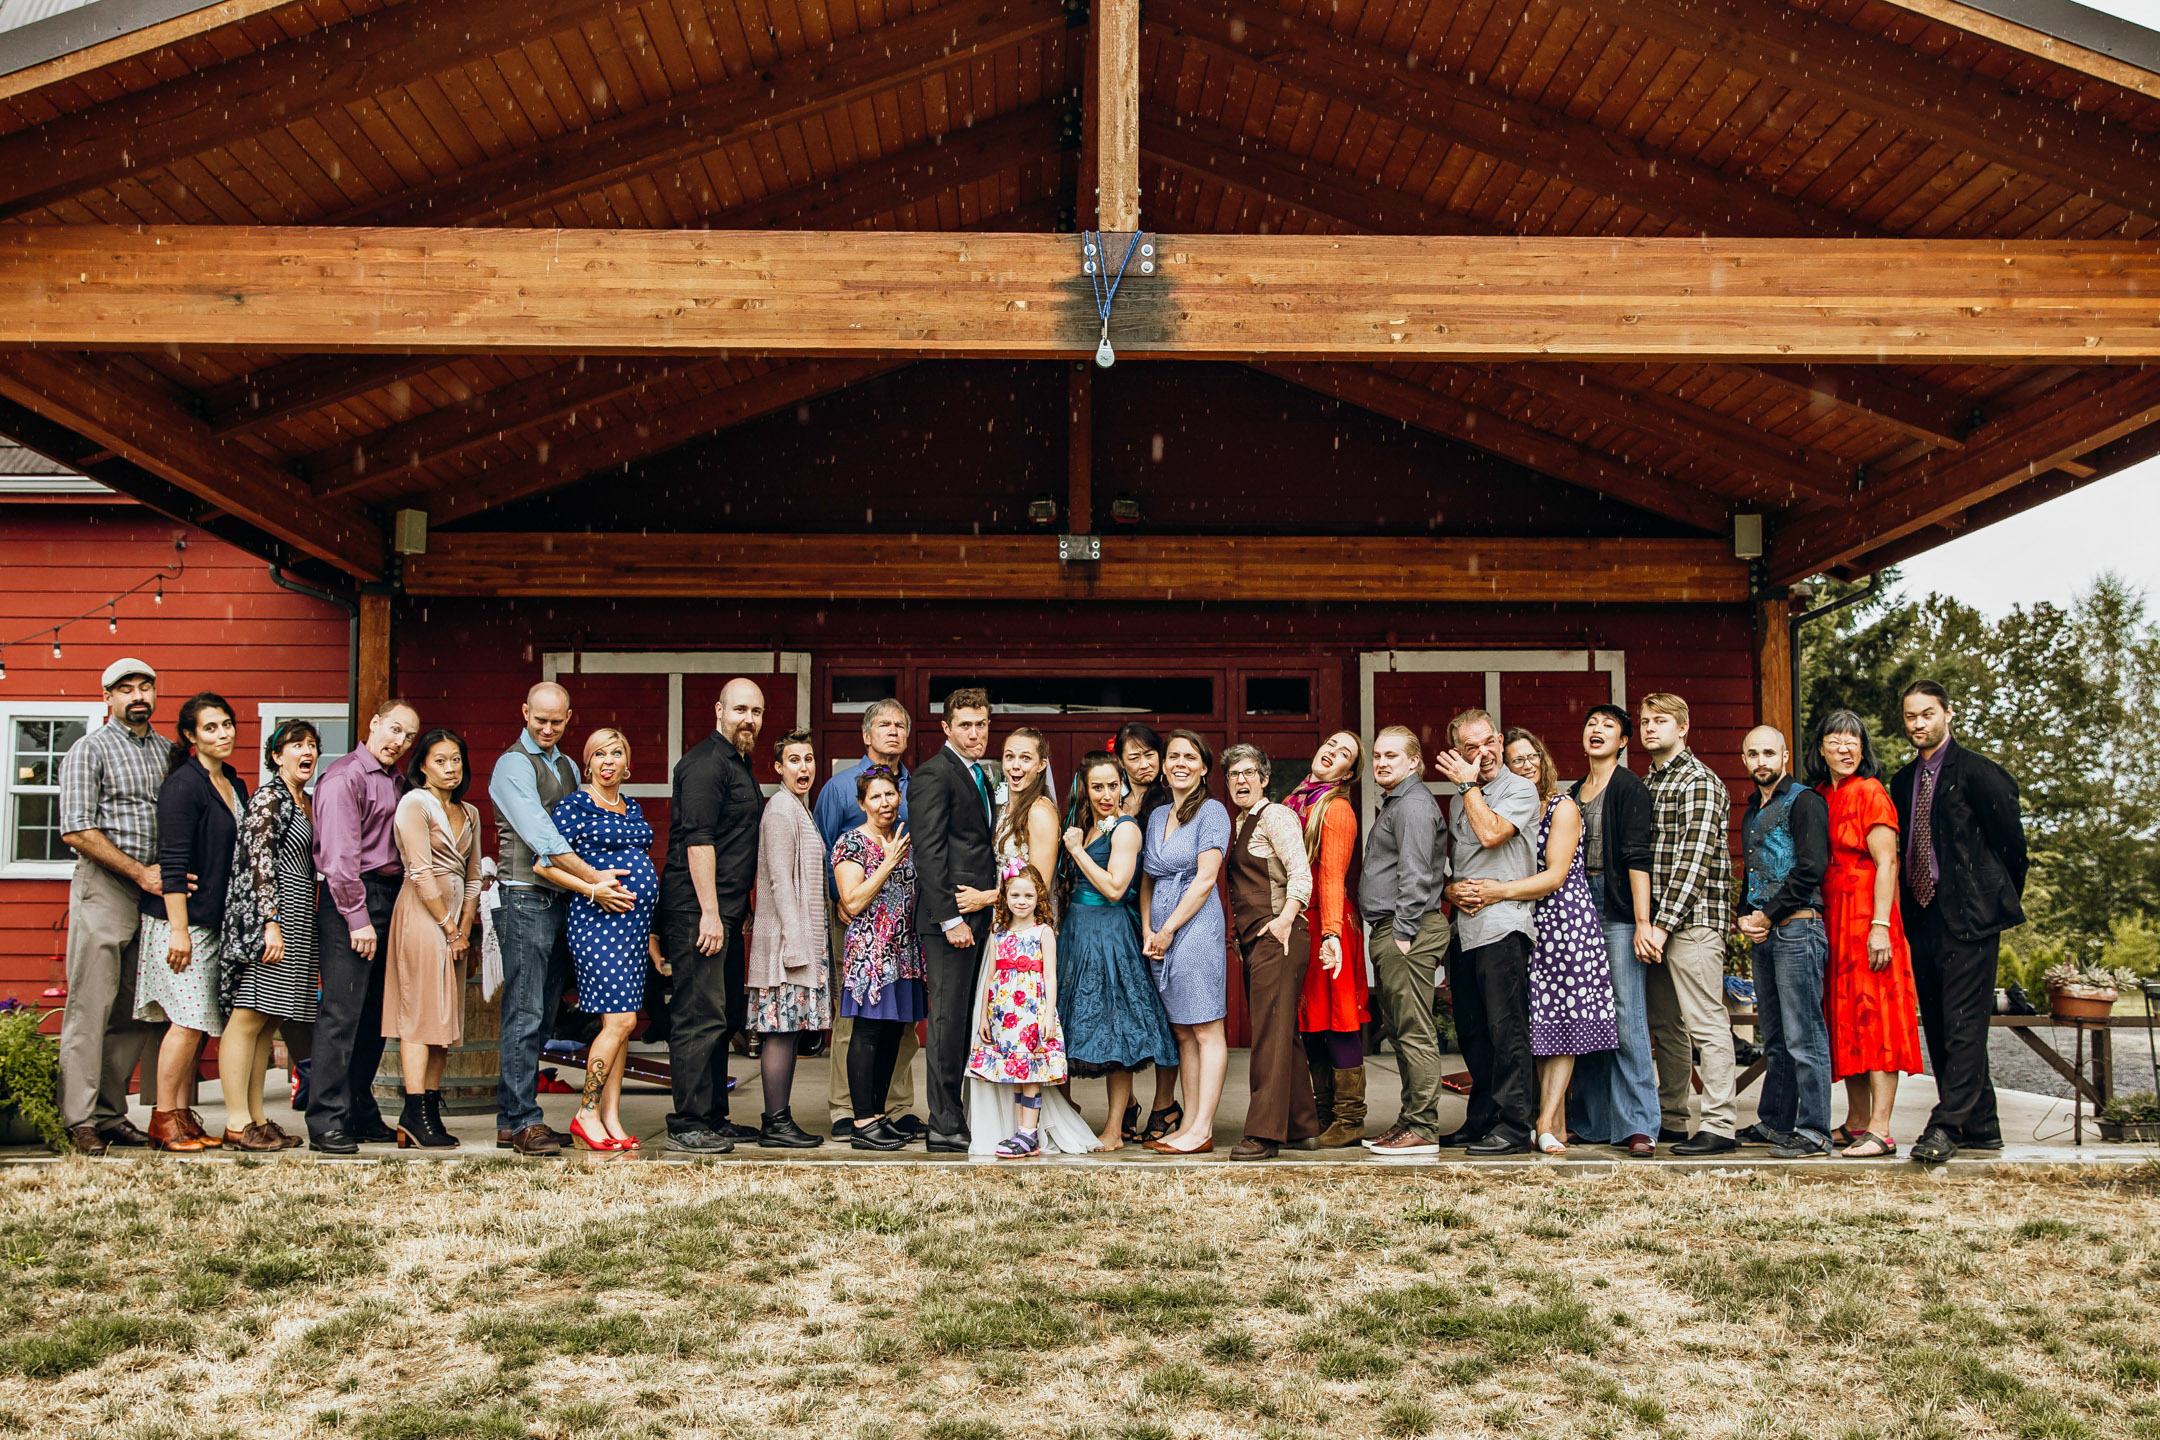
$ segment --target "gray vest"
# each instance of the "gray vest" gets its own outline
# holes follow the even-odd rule
[[[529,760],[533,767],[539,798],[544,809],[551,809],[556,802],[576,788],[576,783],[565,759],[559,753],[552,758],[530,751],[519,745],[515,751]],[[509,824],[499,826],[501,846],[500,877],[506,883],[532,885],[538,883],[535,874],[536,853]]]

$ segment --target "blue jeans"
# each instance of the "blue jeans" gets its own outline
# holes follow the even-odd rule
[[[1758,1113],[1763,1128],[1781,1133],[1792,1132],[1818,1144],[1827,1144],[1832,1085],[1829,1039],[1824,1004],[1828,943],[1823,921],[1815,917],[1793,919],[1771,929],[1766,939],[1754,945],[1752,962],[1761,1037],[1767,1063]]]
[[[1571,1107],[1577,1132],[1593,1143],[1619,1144],[1637,1133],[1655,1139],[1660,1129],[1660,1105],[1647,1014],[1646,967],[1634,954],[1635,925],[1604,917],[1604,877],[1595,873],[1588,878],[1605,937],[1615,999],[1619,1048],[1577,1057]]]
[[[497,1090],[498,1128],[514,1131],[544,1122],[537,1098],[538,1066],[543,1043],[553,1030],[559,1002],[571,971],[566,925],[570,896],[550,886],[505,885],[496,919],[505,976],[500,1001],[499,1077]]]

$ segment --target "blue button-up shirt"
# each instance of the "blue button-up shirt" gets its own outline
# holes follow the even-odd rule
[[[510,829],[535,853],[535,869],[551,867],[550,856],[567,853],[572,849],[541,802],[532,763],[512,751],[499,758],[490,778],[489,796],[496,812],[498,826]],[[520,730],[515,749],[532,756],[545,753],[527,730]],[[555,753],[570,766],[574,782],[582,779],[577,763],[558,749]],[[503,877],[502,884],[521,886],[525,883]]]
[[[853,765],[837,773],[827,780],[818,792],[813,809],[813,816],[829,856],[838,839],[849,830],[862,826],[867,818],[857,798],[858,778],[864,770],[882,762],[866,755]],[[909,776],[904,766],[898,766],[898,783],[901,799],[898,821],[904,824],[907,818],[907,792]],[[828,890],[837,898],[836,882],[828,867]]]

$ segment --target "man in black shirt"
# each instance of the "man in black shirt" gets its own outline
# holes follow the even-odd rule
[[[1744,1142],[1769,1144],[1778,1158],[1804,1158],[1828,1154],[1832,1076],[1824,997],[1829,950],[1821,890],[1829,859],[1829,818],[1826,800],[1817,792],[1798,783],[1789,772],[1789,748],[1782,732],[1767,724],[1751,730],[1743,742],[1742,760],[1756,784],[1743,821],[1743,890],[1745,901],[1736,928],[1751,942],[1759,1034],[1767,1058],[1757,1124],[1739,1136]]]
[[[727,1121],[727,1039],[746,1024],[743,929],[755,875],[763,796],[747,758],[764,719],[765,701],[759,686],[739,677],[727,683],[715,707],[716,730],[683,756],[674,769],[668,845],[656,914],[661,946],[673,975],[669,1041],[674,1107],[667,1119],[666,1150],[707,1154],[726,1153],[737,1139],[756,1139],[759,1130]]]

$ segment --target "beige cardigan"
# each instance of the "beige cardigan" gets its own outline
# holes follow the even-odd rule
[[[826,847],[807,806],[783,789],[769,799],[759,828],[759,854],[756,875],[756,907],[746,961],[745,984],[751,988],[773,988],[783,984],[810,986],[829,958]]]

